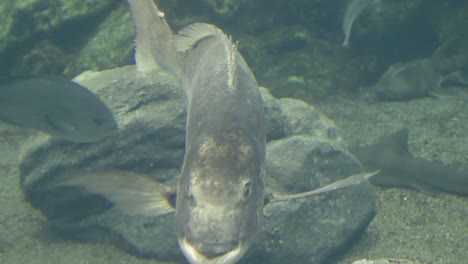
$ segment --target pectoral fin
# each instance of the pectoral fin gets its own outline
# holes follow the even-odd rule
[[[281,196],[276,196],[273,194],[268,194],[265,199],[265,204],[270,203],[280,202],[292,200],[305,198],[321,194],[339,189],[350,186],[358,184],[365,180],[367,180],[381,171],[379,170],[373,172],[356,174],[342,180],[339,180],[330,184],[315,190],[310,191],[291,195]]]
[[[116,208],[127,214],[132,215],[158,216],[173,212],[175,203],[175,192],[171,192],[160,183],[147,176],[125,171],[107,171],[105,172],[98,172],[80,175],[76,175],[68,180],[58,185],[64,186],[79,186],[85,188],[87,192],[102,195],[114,204]]]

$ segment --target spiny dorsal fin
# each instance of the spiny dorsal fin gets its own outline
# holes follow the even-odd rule
[[[195,23],[180,29],[174,41],[174,46],[177,52],[184,52],[191,49],[195,47],[198,42],[206,38],[220,34],[224,35],[224,33],[214,25],[203,23]]]
[[[228,75],[229,73],[228,80],[229,87],[234,88],[235,86],[234,82],[237,68],[237,60],[236,62],[237,56],[237,48],[238,42],[232,42],[231,37],[229,37],[228,40],[229,46],[227,47],[229,50],[227,60],[228,65],[229,68]]]
[[[234,87],[234,82],[236,73],[237,65],[237,42],[233,43],[230,36],[229,37],[220,29],[213,25],[204,23],[194,23],[180,30],[175,38],[173,43],[174,47],[177,52],[185,52],[190,50],[196,47],[199,42],[205,39],[212,37],[216,37],[224,46],[226,53],[226,58],[225,56],[227,70],[228,74],[228,87]]]

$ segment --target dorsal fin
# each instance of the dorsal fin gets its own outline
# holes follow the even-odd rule
[[[237,52],[237,48],[238,42],[232,42],[231,37],[228,38],[229,48],[228,46],[229,52],[230,50],[229,55],[227,59],[228,61],[228,65],[230,65],[229,72],[229,76],[228,81],[229,87],[234,88],[235,86],[234,82],[237,68],[237,57],[238,53]],[[225,34],[224,36],[227,38]]]
[[[229,37],[221,30],[215,26],[210,24],[202,23],[195,23],[181,29],[176,36],[173,43],[174,47],[177,52],[185,52],[194,49],[200,41],[213,37],[213,38],[217,38],[217,41],[222,44],[225,49],[226,53],[226,58],[225,56],[228,78],[228,83],[229,87],[234,87],[234,83],[237,66],[237,42],[233,43],[230,37]]]
[[[180,29],[174,41],[174,47],[176,51],[180,52],[184,52],[191,49],[195,47],[198,42],[206,38],[220,34],[224,34],[222,31],[213,25],[204,23],[195,23]]]

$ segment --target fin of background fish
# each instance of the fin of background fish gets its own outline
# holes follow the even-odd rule
[[[352,27],[357,17],[364,11],[369,8],[373,8],[378,12],[380,9],[381,4],[381,0],[349,0],[343,19],[342,25],[343,31],[345,35],[345,38],[342,45],[344,47],[349,47],[349,39],[351,35]]]
[[[439,75],[438,92],[444,90],[448,86],[468,86],[468,38],[452,38],[439,47],[434,53],[431,59],[431,64],[434,74]]]
[[[439,47],[435,51],[431,58],[431,65],[434,71],[439,74],[444,75],[456,72],[464,67],[468,64],[468,38],[462,38],[458,37],[456,38],[452,38],[446,41]]]
[[[38,130],[60,138],[76,142],[91,142],[100,140],[117,132],[117,124],[111,111],[103,102],[90,91],[84,87],[74,82],[57,77],[47,76],[23,76],[21,77],[8,78],[0,83],[0,120],[9,123],[19,126]]]
[[[351,152],[356,156],[366,169],[381,169],[380,173],[370,179],[370,182],[376,185],[391,187],[405,187],[414,188],[428,194],[433,194],[437,191],[442,191],[455,193],[464,195],[468,195],[468,171],[463,170],[459,170],[445,166],[438,162],[433,162],[418,158],[413,157],[408,150],[408,129],[403,129],[392,134],[384,136],[380,142],[369,146],[361,147],[354,147],[350,148]]]
[[[153,1],[141,0],[127,0],[130,8],[133,23],[135,30],[135,57],[137,69],[142,72],[150,72],[161,67],[171,72],[180,78],[182,64],[181,60],[174,51],[173,43],[174,33],[166,21],[164,13],[160,11]]]
[[[58,184],[61,186],[78,186],[82,187],[89,193],[102,195],[114,204],[114,206],[122,212],[131,215],[160,216],[169,213],[174,212],[175,193],[170,191],[160,183],[147,176],[142,175],[126,171],[107,171],[77,175],[73,175],[70,179]]]
[[[361,173],[350,176],[342,180],[339,180],[318,189],[306,192],[291,195],[279,196],[272,194],[267,195],[265,200],[265,204],[270,203],[280,202],[293,200],[307,198],[336,190],[355,185],[359,184],[364,181],[369,179],[374,176],[380,172],[378,169],[377,171]]]
[[[153,16],[155,14],[159,14],[160,17],[164,17],[164,13],[158,11],[154,9],[154,5],[148,5],[148,1],[132,1],[132,5],[130,5],[133,23],[135,31],[135,57],[137,69],[142,72],[149,72],[159,68],[160,67],[158,63],[153,56],[147,56],[152,53],[151,41],[152,31],[155,29],[151,26],[155,23],[164,23],[164,21],[158,22],[158,18]],[[135,9],[140,11],[137,16],[135,13]]]
[[[445,100],[449,100],[462,101],[468,102],[468,94],[464,94],[458,93],[460,94],[446,93],[444,89],[443,93],[439,92],[429,92],[429,95],[437,99]]]

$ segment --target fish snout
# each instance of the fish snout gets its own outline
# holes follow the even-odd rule
[[[245,252],[245,250],[239,241],[232,241],[224,242],[212,243],[201,241],[190,240],[184,237],[179,243],[184,254],[188,260],[192,264],[231,264],[235,263],[242,257]]]
[[[246,226],[248,226],[245,211],[233,208],[219,207],[208,205],[201,207],[191,208],[189,216],[185,221],[179,222],[178,229],[178,241],[181,249],[188,261],[192,264],[234,264],[240,259],[249,247],[256,231],[248,229],[253,232],[247,232]],[[181,218],[184,216],[181,212],[178,216]]]
[[[223,243],[209,243],[192,241],[191,244],[194,249],[201,254],[205,256],[210,259],[214,259],[215,258],[223,255],[236,249],[239,245],[240,244],[236,241],[231,241]]]

